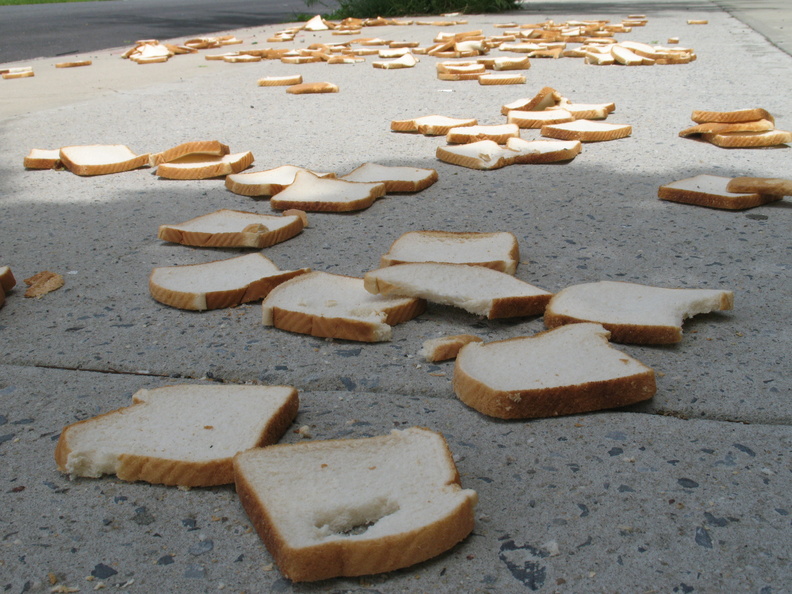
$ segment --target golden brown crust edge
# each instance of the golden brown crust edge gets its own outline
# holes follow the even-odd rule
[[[586,320],[545,310],[544,317],[544,323],[547,328],[551,329],[565,324],[594,322],[600,324],[611,333],[610,341],[625,344],[670,344],[680,342],[682,338],[682,332],[681,328],[670,326],[638,325],[630,324],[613,324],[595,320]]]
[[[165,241],[184,245],[204,247],[245,247],[262,249],[287,240],[299,234],[304,228],[304,222],[299,217],[294,221],[283,227],[265,233],[251,232],[211,233],[192,231],[185,231],[164,225],[160,226],[158,232],[158,238]]]
[[[730,210],[742,210],[781,200],[782,196],[767,194],[749,194],[739,197],[721,197],[703,192],[699,192],[688,190],[681,190],[674,188],[669,188],[661,186],[658,191],[658,197],[663,200],[711,208]]]
[[[76,163],[69,159],[68,155],[60,152],[60,161],[68,170],[77,175],[82,176],[91,176],[111,174],[124,172],[148,166],[150,157],[149,154],[143,154],[122,162],[98,165],[81,165]]]
[[[551,293],[546,295],[524,296],[493,299],[487,318],[490,319],[496,319],[516,317],[535,316],[542,315],[545,311],[547,304],[553,296]]]

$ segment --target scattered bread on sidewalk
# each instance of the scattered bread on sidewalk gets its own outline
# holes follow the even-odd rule
[[[580,119],[572,122],[544,125],[540,132],[542,136],[565,140],[578,140],[582,142],[596,142],[616,140],[630,136],[632,132],[632,126],[624,124],[613,124]]]
[[[728,192],[756,192],[764,195],[779,196],[792,196],[792,180],[777,178],[753,177],[738,177],[730,179],[726,188]]]
[[[40,298],[47,294],[52,292],[64,286],[65,281],[62,275],[49,271],[43,271],[23,280],[28,287],[23,296],[27,298]]]
[[[135,154],[126,145],[84,145],[80,146],[67,146],[59,149],[59,158],[63,165],[71,172],[81,176],[103,175],[128,171],[139,168],[149,166],[150,155],[148,153],[140,155]]]
[[[734,210],[741,210],[758,206],[783,199],[781,194],[759,191],[744,191],[736,192],[729,189],[733,178],[704,174],[676,181],[660,186],[658,193],[659,199],[711,208]]]
[[[320,337],[370,342],[390,341],[392,333],[392,326],[412,319],[425,311],[425,300],[407,297],[389,297],[374,295],[365,290],[363,279],[315,271],[285,283],[273,290],[262,303],[262,321],[265,326],[273,326],[283,330]]]
[[[238,173],[225,176],[225,187],[232,192],[240,195],[257,197],[274,195],[282,191],[294,182],[297,173],[307,171],[318,177],[336,178],[336,173],[322,173],[291,165],[284,165],[276,168],[263,171]]]
[[[62,167],[59,149],[35,149],[34,147],[24,159],[24,167],[28,169],[57,169]]]
[[[156,175],[162,178],[178,180],[199,180],[225,176],[234,173],[238,173],[250,167],[254,160],[253,154],[248,151],[240,153],[220,155],[202,154],[189,154],[173,160],[161,163],[157,166]]]
[[[285,444],[247,450],[233,458],[236,489],[243,507],[282,574],[294,583],[381,573],[410,566],[446,552],[469,535],[474,526],[475,491],[461,488],[459,474],[448,446],[441,434],[422,428],[412,427],[376,437]]]
[[[433,169],[401,166],[387,166],[370,162],[361,165],[349,173],[340,178],[351,182],[374,183],[384,183],[386,194],[397,193],[412,193],[421,191],[434,184],[438,179],[437,171]]]
[[[460,335],[445,336],[427,340],[423,342],[419,355],[429,362],[438,362],[455,359],[462,347],[472,342],[482,342],[482,338],[469,334],[462,334]]]
[[[297,276],[308,273],[309,269],[305,268],[287,271],[281,270],[269,259],[259,252],[206,263],[154,268],[149,278],[149,289],[153,298],[163,304],[180,309],[199,311],[231,307],[264,298],[278,285]]]
[[[485,344],[474,342],[462,347],[456,358],[453,380],[454,391],[461,401],[485,415],[505,419],[520,419],[561,416],[623,406],[651,398],[656,392],[655,373],[651,368],[611,346],[608,341],[609,332],[598,324],[587,323],[564,326],[529,337],[519,337]]]
[[[668,344],[682,341],[682,321],[695,315],[715,311],[731,310],[733,306],[733,292],[724,290],[663,288],[626,282],[602,281],[570,286],[556,293],[547,305],[544,316],[544,324],[550,328],[572,323],[591,322],[602,324],[611,334],[612,342],[642,344]]]
[[[55,451],[55,459],[59,470],[73,477],[87,477],[98,478],[106,474],[114,474],[121,480],[190,487],[204,487],[233,483],[233,458],[238,452],[275,443],[281,438],[297,415],[299,404],[297,391],[289,386],[217,385],[184,384],[137,391],[133,396],[132,405],[69,425],[62,430]]]
[[[297,209],[309,212],[345,212],[361,210],[370,207],[376,199],[385,195],[386,187],[384,183],[376,182],[371,183],[355,182],[327,177],[320,177],[308,171],[301,171],[296,173],[293,183],[273,196],[270,201],[271,207],[278,210]]]

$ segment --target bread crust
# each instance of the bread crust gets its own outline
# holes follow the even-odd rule
[[[177,229],[172,226],[160,225],[158,232],[158,238],[165,241],[191,246],[212,247],[245,247],[261,249],[287,240],[299,234],[305,226],[303,220],[299,217],[295,217],[295,219],[285,226],[273,230],[263,229],[264,230],[253,229],[236,232],[221,232],[215,233]],[[255,215],[255,213],[240,211],[233,211],[238,213]]]
[[[773,196],[788,196],[792,195],[792,180],[777,178],[741,177],[737,177],[730,180],[727,185],[727,191],[732,192],[757,192],[763,194],[769,194]]]
[[[194,141],[186,142],[161,152],[150,155],[150,161],[152,166],[154,166],[181,158],[189,154],[203,154],[217,156],[221,156],[229,154],[230,150],[228,146],[216,140],[209,140],[207,141]]]
[[[85,176],[103,175],[128,171],[149,165],[150,154],[134,155],[125,145],[106,145],[111,150],[119,149],[129,151],[129,156],[114,163],[93,164],[89,163],[80,163],[79,156],[80,149],[91,148],[93,147],[73,146],[62,147],[59,154],[61,163],[70,171],[76,175]],[[101,145],[92,145],[96,148],[102,148]]]
[[[722,196],[706,192],[662,186],[658,190],[658,197],[663,200],[711,208],[731,210],[742,210],[780,200],[783,196],[771,194],[747,193],[741,196]]]
[[[773,116],[766,110],[762,108],[750,108],[731,111],[694,110],[690,118],[695,122],[699,124],[710,122],[732,123],[752,121],[764,119],[774,122]]]
[[[595,322],[601,325],[611,333],[610,340],[614,342],[628,344],[671,344],[681,342],[683,334],[681,328],[666,326],[622,324],[614,324],[596,320]],[[575,323],[589,323],[594,321],[556,313],[546,309],[544,315],[544,323],[547,328],[552,329],[563,325]]]
[[[624,138],[631,135],[632,129],[631,125],[622,125],[618,127],[611,128],[609,124],[607,129],[595,130],[574,129],[574,127],[565,127],[573,123],[561,124],[546,125],[541,128],[541,135],[548,137],[565,140],[578,140],[582,142],[597,142],[614,140]]]

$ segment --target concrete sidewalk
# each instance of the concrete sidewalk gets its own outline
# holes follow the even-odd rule
[[[790,342],[789,200],[741,212],[711,210],[657,200],[659,185],[698,174],[789,177],[790,149],[728,150],[678,136],[694,109],[766,108],[780,129],[792,128],[792,98],[772,89],[792,75],[792,57],[710,2],[663,1],[596,4],[553,2],[540,12],[471,16],[459,27],[386,27],[366,29],[361,35],[429,44],[439,30],[499,32],[494,24],[603,18],[615,21],[640,12],[650,21],[617,38],[662,43],[675,36],[699,56],[692,64],[646,67],[590,66],[577,59],[533,60],[524,86],[491,86],[437,80],[434,58],[424,57],[414,69],[389,71],[356,65],[206,62],[206,51],[143,67],[119,58],[124,48],[88,54],[93,66],[70,70],[54,69],[55,59],[34,60],[35,78],[0,81],[0,265],[10,265],[18,281],[45,269],[63,273],[67,285],[39,300],[23,298],[23,285],[12,291],[0,312],[0,457],[5,470],[0,495],[0,587],[9,592],[90,591],[101,585],[139,592],[375,591],[380,592],[786,592],[792,582]],[[152,152],[197,139],[219,139],[235,152],[251,150],[257,171],[289,163],[344,174],[366,161],[437,168],[440,182],[419,194],[387,196],[366,210],[350,215],[308,214],[310,225],[300,236],[263,251],[282,269],[304,267],[357,277],[374,267],[396,237],[409,230],[511,231],[519,238],[522,261],[516,276],[553,292],[576,283],[608,279],[663,286],[733,290],[735,310],[688,320],[681,344],[665,347],[619,346],[657,371],[658,392],[650,402],[625,409],[526,422],[501,422],[480,415],[457,401],[451,388],[453,363],[428,364],[417,355],[424,339],[473,332],[490,341],[542,331],[542,318],[490,322],[448,307],[432,306],[416,320],[395,327],[393,341],[374,345],[317,339],[261,326],[259,304],[199,313],[169,309],[150,298],[146,282],[152,267],[203,262],[237,255],[236,251],[165,244],[156,238],[157,227],[224,208],[270,213],[269,204],[227,192],[221,180],[165,181],[145,170],[85,179],[64,171],[26,171],[21,162],[30,149],[82,144],[127,144],[134,152]],[[136,389],[213,380],[295,385],[301,394],[297,426],[309,425],[313,439],[377,435],[416,424],[445,433],[465,486],[479,492],[476,529],[469,538],[440,558],[390,574],[296,586],[282,578],[241,508],[231,487],[183,490],[107,478],[69,480],[54,467],[53,448],[63,425],[129,404]],[[631,138],[589,145],[569,165],[513,166],[489,172],[453,167],[433,157],[443,139],[390,133],[389,121],[433,114],[478,118],[481,124],[504,123],[499,106],[551,86],[576,103],[616,101],[609,122],[633,125]],[[338,94],[291,96],[280,88],[257,87],[258,78],[293,73],[339,85]],[[281,25],[234,31],[245,44],[229,48],[262,48]],[[320,31],[300,34],[290,48],[345,39]],[[693,18],[708,19],[706,27],[685,24]],[[283,441],[303,439],[290,431]]]

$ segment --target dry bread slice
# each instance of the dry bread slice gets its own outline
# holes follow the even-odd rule
[[[438,362],[456,358],[462,347],[472,342],[484,342],[481,338],[468,334],[463,334],[459,335],[447,336],[426,340],[423,344],[419,354],[426,360],[430,362]]]
[[[575,119],[597,120],[604,119],[615,110],[615,103],[611,102],[603,103],[572,103],[568,101],[563,101],[557,106],[552,106],[547,109],[551,111],[556,110],[565,110]]]
[[[297,84],[287,87],[286,92],[293,94],[312,94],[335,93],[339,92],[339,87],[333,83],[325,82],[316,82],[312,83],[303,83]]]
[[[373,67],[381,69],[394,69],[413,68],[419,61],[410,53],[406,53],[402,56],[392,60],[376,61],[372,62]]]
[[[440,160],[452,164],[474,169],[485,170],[498,169],[514,163],[514,154],[490,139],[460,145],[438,146],[436,150],[436,157]]]
[[[344,175],[341,179],[352,182],[373,183],[384,183],[386,193],[409,193],[421,191],[434,184],[438,179],[437,171],[433,169],[396,166],[387,166],[369,162],[361,165],[348,174]]]
[[[70,475],[97,478],[105,474],[115,474],[119,479],[189,487],[222,485],[233,482],[233,456],[241,451],[278,442],[297,415],[299,404],[297,390],[288,386],[204,385],[183,384],[138,391],[133,396],[133,404],[65,427],[60,436],[55,452],[55,459],[59,470]]]
[[[541,135],[548,137],[566,140],[578,140],[582,142],[594,142],[615,140],[630,136],[632,129],[631,125],[621,124],[612,124],[581,119],[571,122],[558,124],[546,125],[541,128]]]
[[[551,297],[551,293],[518,279],[511,275],[485,267],[460,264],[428,262],[402,264],[379,269],[366,273],[364,277],[364,287],[373,294],[407,296],[425,299],[434,303],[456,306],[470,312],[490,319],[541,315]]]
[[[35,149],[34,147],[24,159],[24,167],[28,169],[52,169],[59,168],[63,165],[60,160],[60,149]]]
[[[438,433],[422,428],[413,427],[377,437],[288,444],[248,450],[237,455],[234,460],[236,487],[242,505],[283,575],[294,582],[313,581],[342,576],[357,576],[395,570],[421,562],[447,551],[467,536],[474,527],[473,511],[478,499],[475,491],[461,488],[459,474],[444,438]]]
[[[453,385],[457,397],[467,405],[486,415],[506,419],[552,417],[623,406],[651,398],[656,391],[654,371],[637,360],[610,346],[608,340],[609,332],[598,324],[573,324],[540,333],[532,337],[520,337],[485,344],[472,343],[463,347],[457,356],[454,370]]]
[[[581,141],[577,140],[543,140],[527,141],[521,138],[512,138],[507,141],[507,148],[515,153],[513,159],[515,164],[540,164],[567,161],[575,158],[582,150]]]
[[[532,111],[511,110],[507,115],[507,123],[516,124],[519,128],[526,129],[539,129],[545,125],[569,122],[576,120],[570,112],[562,109],[556,110]]]
[[[228,175],[225,180],[225,187],[234,193],[246,196],[271,196],[280,192],[293,183],[297,173],[307,171],[319,177],[336,178],[335,173],[322,173],[291,165],[284,165],[273,169],[262,171],[233,174]]]
[[[499,73],[495,74],[486,74],[478,76],[478,81],[480,85],[502,85],[525,84],[526,80],[525,76],[521,74]]]
[[[172,225],[160,225],[157,238],[167,241],[184,245],[210,247],[244,247],[261,249],[287,240],[299,234],[305,226],[304,213],[297,214],[269,215],[224,209],[192,219],[180,224]]]
[[[519,249],[517,239],[512,233],[506,232],[481,233],[477,232],[459,232],[426,230],[407,232],[394,241],[389,250],[380,260],[381,267],[414,262],[442,262],[483,266],[514,275],[519,261]]]
[[[713,133],[752,132],[757,132],[773,130],[775,125],[769,120],[763,119],[754,121],[730,123],[710,122],[695,125],[679,132],[679,137],[686,137],[698,134]]]
[[[744,122],[765,119],[774,122],[773,116],[766,110],[762,108],[750,108],[731,111],[722,111],[694,110],[690,118],[697,123],[718,122],[727,123]]]
[[[730,192],[755,192],[777,196],[792,196],[792,180],[777,178],[745,177],[737,177],[730,180],[727,185],[726,189]]]
[[[682,321],[697,314],[733,309],[733,292],[722,290],[662,288],[625,282],[601,281],[570,286],[557,293],[550,301],[545,311],[544,322],[548,328],[579,322],[592,322],[602,324],[611,334],[611,341],[622,343],[649,344],[668,344],[682,341]]]
[[[489,140],[499,144],[505,144],[509,138],[519,137],[520,132],[517,124],[510,122],[506,124],[496,125],[480,125],[451,128],[445,137],[448,144],[462,144],[476,142],[484,140]]]
[[[702,135],[702,139],[715,145],[724,148],[758,148],[775,146],[792,142],[792,132],[782,130],[774,129],[769,131],[753,132],[711,133],[706,133]]]
[[[253,153],[247,152],[215,156],[204,154],[189,154],[171,161],[163,162],[157,167],[156,174],[161,178],[184,180],[197,180],[224,176],[234,173],[238,173],[249,167],[254,161]]]
[[[782,196],[775,194],[766,194],[755,191],[745,192],[735,192],[728,189],[732,179],[727,177],[702,174],[697,176],[680,180],[660,186],[657,194],[660,199],[706,207],[733,210],[741,210],[780,200]]]
[[[221,156],[229,154],[230,150],[228,146],[216,140],[211,140],[207,141],[194,141],[186,142],[166,150],[159,153],[154,153],[150,155],[150,165],[155,166],[165,162],[170,162],[191,155],[200,155]]]
[[[296,74],[297,75],[275,76],[265,77],[258,80],[258,86],[290,86],[303,83],[302,75]]]
[[[136,155],[126,145],[82,145],[62,147],[59,152],[59,159],[68,170],[78,175],[85,176],[101,175],[128,171],[149,165],[149,154]]]
[[[370,207],[376,199],[385,195],[385,183],[371,183],[355,182],[334,178],[320,177],[308,171],[301,171],[296,173],[293,183],[270,199],[271,207],[278,210],[297,209],[313,212],[344,212],[360,210]]]
[[[266,296],[276,286],[292,278],[310,272],[307,268],[289,271],[280,270],[272,261],[258,252],[228,259],[199,264],[154,268],[149,279],[149,289],[153,298],[162,303],[176,308],[199,311],[231,307],[247,302],[259,300]]]
[[[262,303],[262,321],[265,326],[273,326],[283,330],[320,337],[336,338],[366,342],[387,341],[391,339],[392,326],[420,315],[425,309],[425,301],[415,298],[375,296],[365,290],[363,279],[316,271],[292,280],[273,290]]]
[[[65,282],[64,277],[60,274],[50,271],[42,271],[22,280],[28,287],[24,294],[25,298],[39,298],[64,286]]]
[[[415,132],[430,136],[445,135],[454,127],[471,126],[477,125],[478,121],[474,118],[455,118],[437,115],[431,115],[407,120],[393,120],[391,123],[391,130],[397,132]]]

